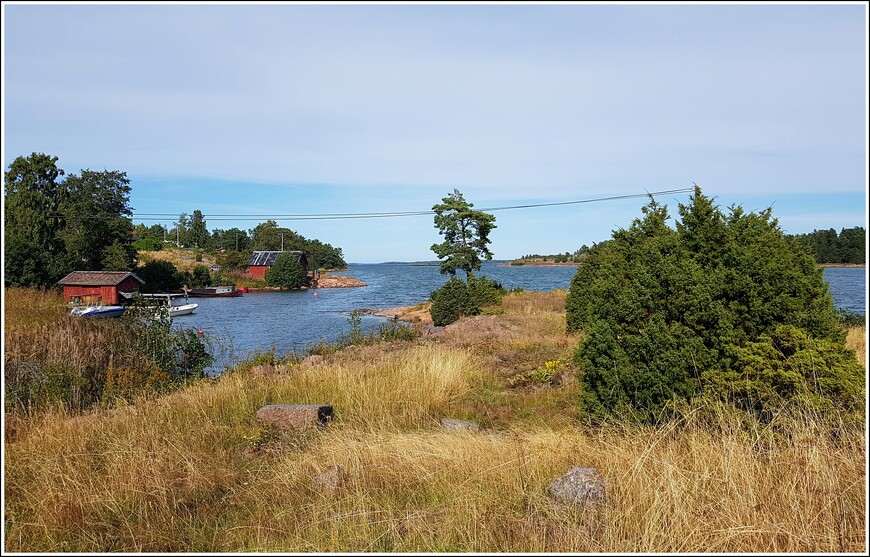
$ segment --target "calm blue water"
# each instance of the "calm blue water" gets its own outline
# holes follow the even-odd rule
[[[321,340],[334,341],[350,331],[349,313],[361,309],[386,309],[394,307],[415,305],[428,299],[429,294],[445,282],[446,277],[440,274],[437,264],[384,263],[380,264],[350,264],[347,271],[333,274],[349,275],[367,283],[367,287],[281,292],[248,293],[239,298],[206,298],[190,299],[200,305],[195,314],[174,318],[173,326],[203,329],[218,360],[213,371],[218,371],[235,360],[244,359],[256,350],[266,351],[274,347],[278,353],[303,352],[308,345]],[[507,290],[518,287],[528,290],[549,291],[558,288],[567,289],[576,271],[575,267],[502,266],[501,262],[485,262],[481,274],[500,282]],[[865,268],[825,268],[824,275],[829,284],[837,307],[860,313],[865,313]],[[386,321],[380,317],[363,315],[362,320],[363,331],[370,331]]]

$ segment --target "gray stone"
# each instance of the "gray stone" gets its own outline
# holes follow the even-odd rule
[[[569,472],[553,481],[549,487],[549,493],[552,498],[563,503],[582,505],[589,503],[606,501],[606,486],[604,478],[595,468],[579,467],[574,467]]]
[[[260,376],[273,375],[274,371],[273,367],[269,365],[256,365],[251,368],[250,373],[251,375]]]
[[[265,406],[259,409],[256,414],[256,419],[259,424],[265,426],[272,426],[283,432],[303,432],[316,429],[325,425],[334,413],[331,405],[278,404]]]
[[[443,418],[440,423],[445,429],[456,430],[479,431],[480,426],[474,422],[448,418]]]
[[[320,492],[326,495],[332,495],[339,491],[342,487],[346,485],[348,481],[348,475],[344,468],[339,465],[335,465],[312,479],[315,485]]]
[[[316,355],[311,355],[305,358],[302,363],[308,365],[314,365],[322,363],[324,360],[324,356],[315,354]]]

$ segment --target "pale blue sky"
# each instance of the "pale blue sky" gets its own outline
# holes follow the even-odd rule
[[[427,210],[456,187],[478,207],[567,201],[687,187],[696,182],[723,207],[736,203],[752,211],[772,205],[783,229],[790,233],[867,225],[867,5],[278,5],[26,5],[3,3],[3,168],[18,156],[42,151],[59,157],[59,167],[74,173],[83,168],[127,171],[133,189],[130,202],[136,214],[204,211],[209,228],[250,228],[265,219],[217,220],[217,214],[282,214]],[[491,247],[497,259],[566,251],[603,240],[641,214],[642,198],[604,203],[497,212]],[[428,246],[439,240],[430,215],[379,220],[279,221],[281,225],[342,248],[348,262],[434,259]],[[662,197],[674,213],[686,195]]]

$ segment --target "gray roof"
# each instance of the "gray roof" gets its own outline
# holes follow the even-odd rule
[[[249,259],[248,266],[273,266],[277,257],[282,253],[289,253],[295,255],[298,261],[301,261],[304,257],[304,252],[300,251],[289,251],[285,252],[277,251],[254,251]]]
[[[119,284],[127,278],[132,277],[137,280],[141,285],[145,282],[134,273],[126,271],[75,271],[70,273],[56,283],[60,285],[101,286],[113,286]]]

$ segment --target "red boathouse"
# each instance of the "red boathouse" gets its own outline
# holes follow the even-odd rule
[[[254,251],[249,259],[248,268],[248,272],[252,277],[264,280],[266,271],[273,265],[278,256],[282,253],[288,253],[296,257],[306,276],[308,272],[308,262],[304,252],[300,251],[289,251],[285,252],[277,251]]]
[[[122,271],[73,271],[57,283],[64,287],[64,298],[68,302],[78,299],[82,301],[94,301],[98,300],[104,305],[117,305],[120,300],[120,292],[127,293],[137,292],[144,281],[132,272]]]

